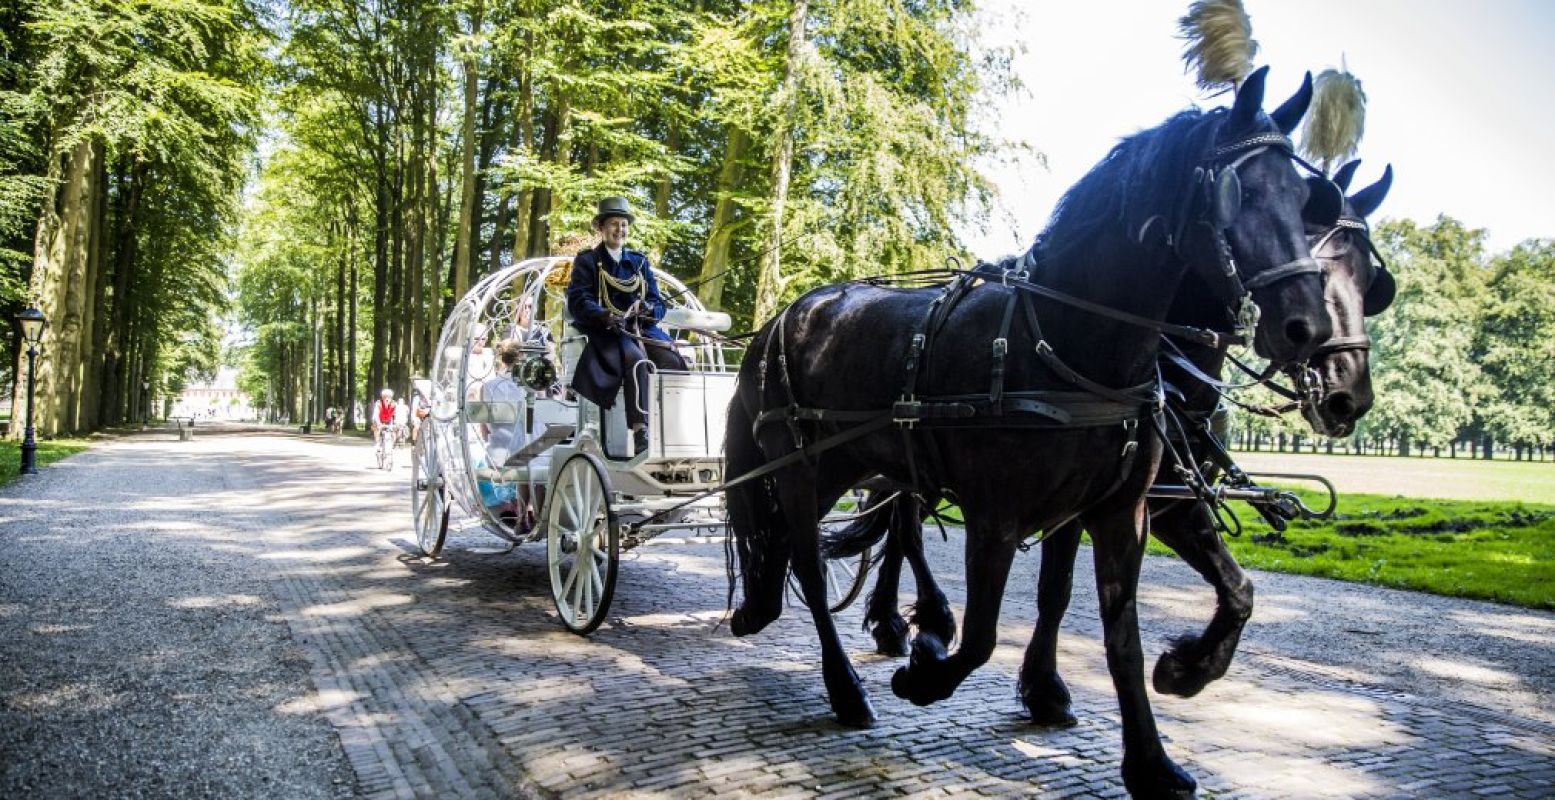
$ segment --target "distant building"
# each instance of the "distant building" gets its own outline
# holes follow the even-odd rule
[[[190,416],[208,418],[245,420],[254,418],[255,413],[247,395],[237,387],[238,369],[221,366],[212,382],[194,382],[187,385],[174,406],[173,416]]]

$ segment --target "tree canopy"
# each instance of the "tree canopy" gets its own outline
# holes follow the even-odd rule
[[[315,420],[327,405],[352,410],[382,385],[404,392],[411,376],[425,371],[450,304],[481,276],[530,256],[573,253],[592,240],[587,226],[599,197],[624,194],[639,212],[632,244],[744,325],[756,325],[797,294],[825,282],[934,267],[967,252],[959,236],[988,215],[993,188],[979,167],[1011,152],[979,129],[974,110],[1014,90],[1010,53],[980,47],[973,3],[962,0],[453,0],[0,0],[0,313],[37,303],[52,323],[38,370],[38,423],[45,435],[134,420],[222,361],[243,366],[242,385],[273,418]],[[1372,323],[1376,405],[1356,436],[1437,445],[1470,437],[1533,445],[1549,443],[1555,424],[1555,243],[1533,240],[1507,253],[1487,254],[1484,234],[1445,216],[1428,224],[1396,219],[1374,230],[1399,282],[1398,303]],[[1295,434],[1300,420],[1242,420],[1243,428]],[[26,360],[6,337],[2,360],[13,377]],[[26,408],[23,387],[15,380],[15,414]]]

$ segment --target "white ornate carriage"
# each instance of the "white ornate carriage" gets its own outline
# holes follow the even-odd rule
[[[725,479],[722,452],[726,410],[734,392],[739,353],[708,334],[729,328],[729,315],[705,310],[692,292],[672,275],[656,273],[668,311],[660,326],[670,333],[690,369],[649,374],[649,447],[635,453],[625,416],[624,396],[608,411],[566,390],[587,336],[568,322],[564,296],[572,262],[563,257],[528,259],[484,278],[461,299],[444,324],[428,378],[414,380],[414,390],[429,407],[413,449],[413,514],[418,544],[428,557],[441,552],[455,510],[464,526],[481,528],[515,545],[545,539],[552,594],[561,622],[575,633],[588,634],[604,621],[614,590],[619,553],[670,529],[699,530],[719,542],[724,522],[723,495],[714,492]],[[829,565],[832,608],[846,607],[861,590],[868,561]],[[522,358],[508,373],[498,369],[495,348],[501,341],[520,342]],[[527,525],[525,497],[533,499],[539,518]]]

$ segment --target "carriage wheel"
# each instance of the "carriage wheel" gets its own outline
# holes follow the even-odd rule
[[[431,436],[419,437],[412,451],[412,493],[413,517],[418,545],[426,557],[436,557],[444,546],[449,518],[449,509],[446,484],[441,473],[441,466],[430,444]]]
[[[849,607],[863,591],[871,563],[872,548],[868,548],[857,556],[822,561],[822,571],[829,603],[828,611],[834,615]],[[789,589],[800,604],[808,607],[801,588],[791,571],[789,577]]]
[[[553,600],[562,622],[570,631],[582,635],[592,632],[603,622],[612,599],[616,581],[619,549],[619,523],[610,505],[611,486],[601,461],[591,455],[579,452],[568,459],[554,478],[546,501],[547,559]]]

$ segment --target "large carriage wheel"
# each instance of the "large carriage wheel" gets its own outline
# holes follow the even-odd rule
[[[847,609],[862,593],[871,563],[872,548],[867,548],[860,554],[852,557],[823,560],[822,572],[826,587],[830,613],[835,614]],[[800,605],[808,606],[798,581],[790,571],[789,578],[789,589]]]
[[[611,484],[601,462],[591,454],[577,453],[567,460],[553,479],[546,501],[547,559],[553,600],[562,622],[570,631],[582,635],[592,632],[603,622],[613,596],[617,573],[619,546],[619,523],[610,505]]]
[[[418,545],[426,556],[434,557],[439,554],[445,542],[449,518],[449,509],[446,483],[442,475],[441,466],[431,445],[432,437],[428,431],[423,431],[412,450],[412,491],[413,517]]]

